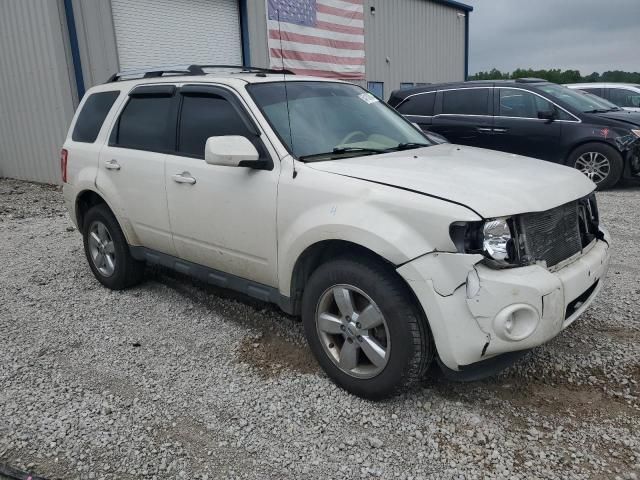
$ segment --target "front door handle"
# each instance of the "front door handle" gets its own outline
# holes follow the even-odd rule
[[[186,171],[183,172],[178,174],[176,174],[172,176],[173,180],[177,183],[181,183],[188,184],[192,185],[196,183],[196,178],[192,177],[190,173]]]
[[[116,159],[112,159],[105,162],[105,168],[111,170],[120,170],[121,166],[119,164]]]
[[[493,129],[492,128],[484,127],[477,127],[477,129],[476,130],[481,133],[491,133]]]
[[[506,128],[494,128],[493,131],[495,133],[507,133],[508,131],[508,129]]]

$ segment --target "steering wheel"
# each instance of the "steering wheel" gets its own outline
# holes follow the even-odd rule
[[[338,145],[342,145],[346,144],[351,143],[357,138],[355,137],[361,136],[363,140],[367,140],[367,136],[364,132],[360,131],[354,131],[345,136],[338,144]]]

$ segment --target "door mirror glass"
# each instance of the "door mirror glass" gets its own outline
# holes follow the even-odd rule
[[[556,114],[554,110],[544,110],[542,111],[538,111],[538,117],[539,119],[543,119],[551,121],[555,120],[556,116]]]
[[[205,145],[205,160],[208,164],[215,165],[235,167],[242,166],[249,167],[253,167],[254,163],[259,163],[259,154],[256,148],[249,139],[243,136],[231,135],[229,136],[216,136],[208,138]]]

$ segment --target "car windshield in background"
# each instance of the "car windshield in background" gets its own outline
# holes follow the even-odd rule
[[[554,84],[548,84],[537,87],[541,90],[553,98],[563,102],[580,111],[586,113],[597,113],[611,111],[615,106],[608,107],[602,105],[601,100],[598,98],[583,94],[566,87]]]
[[[610,111],[617,111],[624,110],[611,102],[603,98],[583,90],[573,90],[580,93],[588,97],[590,101],[599,104],[603,110]]]
[[[423,147],[432,144],[421,132],[393,110],[370,93],[354,85],[328,82],[300,81],[290,81],[286,82],[261,83],[248,86],[248,90],[272,126],[295,157],[308,161],[359,155],[367,155]]]

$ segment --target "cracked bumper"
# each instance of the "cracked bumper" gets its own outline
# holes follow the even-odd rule
[[[505,353],[526,350],[544,343],[556,336],[580,316],[601,289],[608,268],[610,255],[610,239],[605,233],[605,241],[598,240],[589,245],[581,255],[561,268],[551,271],[539,265],[500,270],[492,269],[481,263],[483,256],[434,252],[401,266],[398,271],[412,288],[427,315],[440,359],[445,366],[457,372],[467,366]],[[476,279],[475,288],[466,288],[470,273]]]

